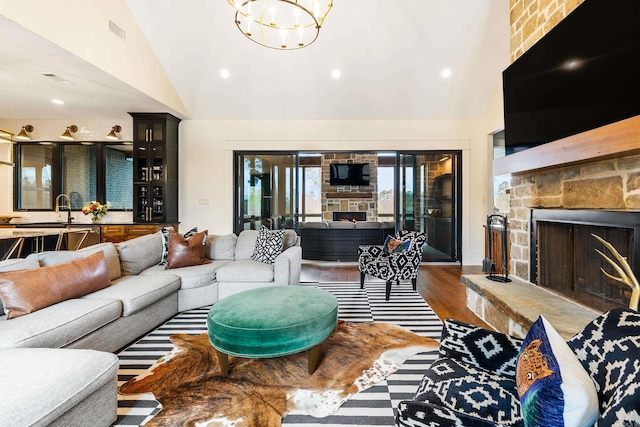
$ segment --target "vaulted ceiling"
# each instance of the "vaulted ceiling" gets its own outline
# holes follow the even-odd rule
[[[254,44],[239,32],[234,22],[234,11],[226,0],[126,0],[126,4],[159,60],[192,119],[237,119],[260,120],[289,119],[422,119],[473,118],[482,116],[491,96],[501,83],[501,73],[509,64],[509,0],[336,0],[315,43],[303,49],[292,51],[273,50]],[[99,118],[120,117],[128,111],[168,111],[162,103],[0,15],[0,118]],[[42,102],[43,98],[65,98],[65,108],[54,108]],[[452,76],[443,79],[441,72],[447,67]],[[223,69],[229,71],[229,78],[222,78],[219,72]],[[331,77],[334,69],[340,70],[341,78]],[[44,73],[54,74],[58,78],[44,77]],[[62,84],[60,78],[73,84]]]

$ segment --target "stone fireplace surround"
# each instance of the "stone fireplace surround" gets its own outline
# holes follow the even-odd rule
[[[531,216],[533,209],[640,211],[640,115],[632,118],[514,154],[494,161],[494,175],[511,174],[510,207],[510,272],[514,284],[494,284],[480,276],[465,276],[462,281],[467,287],[467,305],[480,317],[500,331],[520,335],[527,330],[539,314],[567,324],[563,336],[570,337],[572,331],[581,329],[588,317],[597,315],[596,311],[583,306],[531,283]]]

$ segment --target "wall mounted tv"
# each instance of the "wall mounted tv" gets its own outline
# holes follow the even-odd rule
[[[344,185],[367,186],[370,182],[370,163],[352,163],[346,164],[332,163],[330,166],[330,185],[336,186],[339,185]]]
[[[586,0],[503,72],[505,135],[506,154],[510,154],[528,148],[576,134],[640,114],[640,0]]]

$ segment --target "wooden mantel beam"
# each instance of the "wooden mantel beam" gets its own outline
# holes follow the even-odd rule
[[[640,153],[640,115],[634,117],[545,144],[500,158],[493,161],[493,176],[519,173],[556,167],[587,163],[595,161]]]

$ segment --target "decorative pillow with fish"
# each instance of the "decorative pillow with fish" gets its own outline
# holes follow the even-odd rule
[[[524,422],[526,427],[581,427],[593,425],[599,417],[598,398],[594,383],[573,352],[564,340],[544,317],[540,316],[532,326],[524,340],[519,354],[516,369],[516,378],[517,390],[520,397]]]

